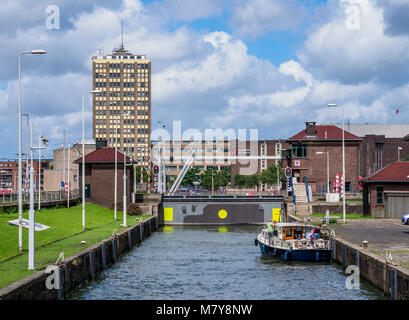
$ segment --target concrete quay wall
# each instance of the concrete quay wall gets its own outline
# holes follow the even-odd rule
[[[384,292],[385,295],[389,296],[394,300],[409,300],[409,270],[403,267],[394,265],[387,263],[386,259],[379,256],[357,245],[351,243],[339,237],[335,237],[332,240],[333,253],[332,251],[333,260],[342,265],[344,270],[350,265],[356,265],[359,269],[360,276],[365,279]],[[303,222],[303,220],[289,214],[289,220],[292,221]]]
[[[0,290],[0,300],[53,300],[64,299],[82,284],[93,280],[95,276],[109,266],[116,262],[119,256],[129,251],[137,244],[149,237],[151,233],[157,230],[159,226],[158,216],[153,216],[142,223],[138,224],[96,244],[68,258],[66,258],[64,262],[57,265],[56,273],[60,279],[60,286],[56,289],[47,289],[46,280],[50,275],[44,270],[39,271]]]

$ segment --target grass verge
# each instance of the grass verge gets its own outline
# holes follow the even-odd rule
[[[49,229],[35,233],[36,251],[35,261],[36,271],[31,271],[27,270],[28,258],[28,230],[23,227],[23,252],[18,251],[18,227],[9,225],[7,221],[19,218],[17,214],[4,214],[0,215],[0,288],[4,287],[37,271],[45,268],[56,261],[60,253],[64,252],[65,257],[69,257],[94,244],[107,238],[112,235],[114,229],[120,231],[123,218],[123,212],[117,211],[117,221],[114,221],[114,211],[92,204],[86,204],[86,229],[82,230],[82,209],[81,205],[69,208],[59,208],[43,209],[39,212],[36,212],[36,221],[51,227]],[[127,227],[137,224],[134,216],[127,215]],[[28,213],[24,212],[22,217],[27,219]],[[82,240],[86,241],[86,246],[81,245]],[[142,217],[144,220],[151,216],[146,215]]]
[[[346,219],[374,219],[373,217],[369,216],[365,216],[361,214],[346,214]],[[313,213],[312,216],[315,217],[320,217],[324,218],[325,216],[325,214],[323,213]],[[335,216],[341,218],[343,218],[343,214],[341,213],[338,213],[334,214],[330,214],[330,216]]]

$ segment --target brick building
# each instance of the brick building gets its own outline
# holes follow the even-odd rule
[[[14,192],[18,190],[18,160],[9,160],[7,161],[0,161],[0,188],[10,189]],[[44,175],[44,171],[49,168],[50,160],[44,159],[46,160],[41,160],[41,168],[40,177],[41,187],[43,191]],[[38,176],[39,163],[38,160],[33,160],[34,172],[34,184],[35,190],[37,190],[39,177]],[[25,187],[25,182],[29,180],[26,178],[27,162],[24,160],[22,160],[22,174],[23,190]],[[27,187],[28,190],[28,184]]]
[[[86,188],[85,195],[87,201],[103,206],[110,209],[114,209],[114,192],[115,170],[115,149],[107,147],[102,147],[90,153],[85,156],[85,182]],[[121,210],[123,199],[124,154],[118,151],[117,154],[117,199],[118,209]],[[132,166],[127,166],[126,170],[127,182],[127,201],[130,202],[133,189],[133,171]],[[79,181],[80,189],[82,185],[82,157],[75,161],[75,163],[79,164],[79,173],[80,171]],[[125,159],[127,164],[131,163],[131,159],[127,155]]]
[[[58,191],[62,189],[61,185],[61,181],[63,181],[64,158],[63,153],[63,148],[53,150],[53,161],[51,161],[48,169],[44,169],[44,191]],[[82,156],[82,144],[77,143],[69,148],[65,148],[65,158],[66,182],[70,181],[71,189],[72,190],[80,188],[79,179],[79,165],[75,161]],[[85,142],[84,150],[85,148],[85,155],[96,150],[96,145],[94,140],[89,140]],[[70,157],[70,169],[68,173],[68,160]]]
[[[308,182],[312,187],[313,192],[321,191],[326,193],[327,177],[327,163],[326,154],[328,151],[329,161],[329,170],[330,190],[334,185],[336,174],[342,175],[342,130],[336,126],[332,125],[316,125],[316,122],[306,122],[306,128],[290,138],[286,142],[290,145],[291,151],[291,166],[293,170],[293,175],[299,182],[303,182],[306,176]],[[345,143],[345,173],[346,171],[345,186],[346,192],[359,191],[359,145],[362,139],[357,136],[345,131],[344,135]],[[317,152],[323,153],[325,154],[317,154]]]
[[[403,138],[409,134],[409,124],[352,124],[346,123],[345,129],[363,140],[359,148],[359,175],[366,177],[391,164],[397,161],[406,160],[409,154],[409,142]]]
[[[409,162],[395,162],[374,173],[363,180],[363,199],[364,215],[380,218],[400,218],[404,213],[409,212]]]

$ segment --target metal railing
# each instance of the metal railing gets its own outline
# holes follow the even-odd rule
[[[67,200],[68,196],[68,193],[62,190],[58,191],[41,191],[41,202]],[[13,192],[9,194],[3,193],[0,197],[0,205],[14,204],[18,204],[18,192]],[[80,189],[70,190],[69,198],[73,200],[80,197]],[[22,192],[22,198],[23,204],[29,203],[29,192]],[[39,192],[34,192],[34,203],[38,202],[39,196]]]

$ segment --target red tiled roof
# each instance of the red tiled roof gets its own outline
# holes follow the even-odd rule
[[[104,147],[96,150],[90,153],[85,156],[85,163],[114,163],[115,161],[115,149],[108,147]],[[124,160],[124,156],[122,152],[117,151],[117,162],[123,162]],[[82,157],[81,157],[74,162],[76,163],[82,163]],[[126,162],[128,163],[132,161],[127,155],[126,158]]]
[[[394,182],[409,182],[409,162],[395,162],[372,174],[364,179],[364,182],[374,182],[378,181],[389,182],[387,181]]]
[[[305,129],[301,131],[295,135],[289,138],[288,140],[342,140],[342,129],[336,126],[332,125],[315,125],[316,132],[316,136],[307,136]],[[359,137],[345,130],[344,135],[344,140],[362,140]]]

